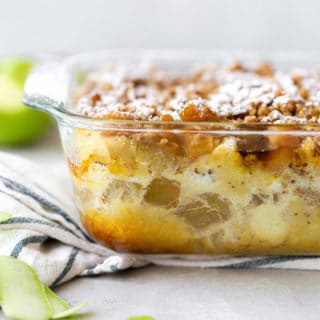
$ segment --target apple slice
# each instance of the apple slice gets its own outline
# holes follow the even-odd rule
[[[79,305],[68,309],[59,313],[55,314],[53,314],[52,319],[63,319],[68,318],[76,314],[85,307],[87,306],[87,302],[83,302],[83,303]]]
[[[66,310],[70,309],[70,306],[63,300],[55,294],[52,290],[47,287],[45,287],[46,295],[52,308],[52,315],[54,316],[66,311]]]
[[[52,318],[50,319],[61,319],[69,317],[75,314],[86,306],[87,306],[87,303],[85,302],[77,306],[70,308],[70,306],[63,300],[55,294],[52,290],[47,287],[45,287],[46,293],[52,308]]]
[[[126,319],[128,320],[155,320],[153,317],[149,316],[134,316],[132,317]]]
[[[83,303],[78,306],[70,308],[70,307],[65,301],[60,298],[50,289],[43,284],[34,270],[29,265],[18,259],[4,256],[0,256],[0,305],[5,315],[10,318],[24,320],[39,320],[60,319],[74,315],[87,304]]]
[[[12,215],[6,212],[0,211],[0,222],[3,222],[8,220],[12,218]]]
[[[42,283],[33,269],[28,265],[14,258],[6,257],[0,257],[0,305],[5,315],[10,318],[28,320],[43,320],[50,319],[52,315],[52,308],[47,297],[45,287]]]

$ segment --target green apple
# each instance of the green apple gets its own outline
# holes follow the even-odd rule
[[[0,62],[0,72],[5,75],[12,79],[15,83],[20,85],[23,87],[26,78],[29,72],[33,65],[33,61],[20,58],[7,58]]]
[[[4,314],[12,319],[37,320],[62,319],[73,315],[86,306],[86,302],[74,307],[70,307],[69,304],[60,298],[50,289],[43,284],[32,267],[20,260],[12,257],[4,256],[0,256],[0,306]]]
[[[15,59],[11,59],[0,62],[0,145],[16,145],[29,143],[34,141],[42,135],[50,125],[51,119],[48,115],[38,111],[27,108],[21,103],[23,92],[23,85],[29,71],[32,66],[32,62],[30,61]]]

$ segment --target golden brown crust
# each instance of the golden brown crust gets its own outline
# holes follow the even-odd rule
[[[206,66],[194,71],[187,72],[182,76],[177,76],[153,66],[146,68],[137,66],[133,71],[129,68],[110,66],[93,73],[89,74],[85,85],[77,95],[79,99],[75,108],[80,113],[86,116],[111,119],[134,120],[199,122],[204,121],[212,122],[225,121],[252,123],[283,123],[287,124],[318,123],[320,115],[320,73],[316,70],[285,70],[275,69],[271,64],[264,62],[255,67],[249,67],[237,62],[230,66]]]

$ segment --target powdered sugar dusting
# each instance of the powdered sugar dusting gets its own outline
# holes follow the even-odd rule
[[[237,64],[235,68],[229,65],[205,66],[196,70],[192,69],[182,76],[177,76],[152,65],[130,66],[106,66],[88,75],[86,83],[78,94],[79,98],[75,107],[77,112],[86,116],[102,118],[148,120],[181,121],[213,121],[233,121],[279,123],[320,123],[320,72],[316,70],[294,69],[288,71],[278,70],[274,71],[272,66],[266,64],[253,68]]]

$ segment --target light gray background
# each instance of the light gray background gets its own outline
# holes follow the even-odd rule
[[[320,1],[315,0],[162,0],[19,0],[0,0],[0,53],[37,51],[70,52],[106,48],[142,48],[226,48],[270,50],[278,49],[313,50],[320,50]]]

